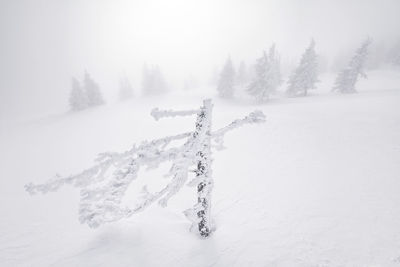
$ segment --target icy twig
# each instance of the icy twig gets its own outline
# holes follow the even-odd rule
[[[154,108],[151,112],[151,117],[152,115],[154,119],[158,121],[161,118],[171,117],[182,116],[189,116],[197,114],[200,111],[198,110],[186,110],[182,111],[166,110],[161,110],[157,108]]]
[[[226,134],[227,132],[239,127],[240,127],[246,124],[258,123],[262,123],[266,121],[266,117],[262,111],[257,110],[253,112],[252,112],[248,115],[242,119],[238,119],[233,121],[233,122],[226,126],[220,129],[213,132],[212,133],[212,138],[217,139],[215,138],[220,138]]]
[[[251,113],[243,119],[236,120],[227,126],[211,134],[211,121],[212,105],[211,100],[205,100],[203,105],[199,110],[183,111],[165,111],[153,110],[152,115],[156,118],[191,115],[197,114],[196,127],[194,131],[140,143],[138,146],[134,145],[128,150],[121,153],[109,152],[99,154],[96,160],[96,164],[78,174],[65,177],[57,176],[43,184],[35,185],[31,183],[24,187],[31,194],[55,191],[65,184],[69,184],[80,189],[79,217],[80,223],[85,223],[94,228],[106,223],[116,221],[130,216],[145,209],[156,201],[165,208],[169,199],[179,192],[184,185],[197,185],[198,202],[192,209],[185,212],[186,216],[190,214],[196,218],[191,220],[198,223],[200,235],[204,237],[208,236],[212,230],[210,214],[211,202],[211,194],[213,186],[211,163],[212,163],[211,146],[211,139],[222,142],[226,132],[249,123],[257,123],[265,121],[265,116],[260,110]],[[172,161],[172,166],[167,176],[171,178],[168,184],[157,193],[150,193],[144,188],[139,203],[132,208],[122,206],[122,200],[133,180],[135,180],[141,167],[156,168],[164,161]],[[179,147],[166,148],[172,141],[186,139],[185,143]],[[195,178],[188,182],[189,171],[196,165]]]

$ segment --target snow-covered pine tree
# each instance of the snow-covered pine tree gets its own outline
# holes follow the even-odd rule
[[[315,83],[318,82],[318,60],[317,55],[315,51],[315,42],[316,41],[312,40],[309,46],[305,51],[302,57],[298,66],[294,71],[290,77],[288,83],[289,84],[286,93],[290,96],[306,96],[309,89],[315,89]]]
[[[121,101],[129,99],[133,97],[133,89],[130,82],[128,78],[124,76],[124,77],[120,79],[119,88],[119,100]]]
[[[229,98],[233,97],[234,93],[235,75],[235,73],[231,58],[229,56],[220,74],[217,89],[219,96],[223,98]]]
[[[282,83],[283,82],[280,68],[280,57],[277,51],[276,52],[276,47],[274,43],[270,48],[268,53],[269,65],[270,71],[269,72],[271,83],[271,87],[274,87],[273,91],[275,92],[276,90]]]
[[[238,85],[242,85],[247,83],[248,79],[248,74],[246,65],[244,61],[241,61],[239,65],[239,66],[236,77],[236,82]]]
[[[85,71],[84,76],[84,87],[86,95],[87,96],[88,106],[96,106],[101,105],[105,103],[102,94],[98,85],[91,77],[87,71]]]
[[[270,95],[276,92],[277,88],[281,85],[282,81],[280,69],[280,58],[275,48],[275,43],[270,48],[268,54],[264,51],[262,56],[256,62],[254,69],[255,73],[252,81],[249,86],[247,90],[248,93],[256,98],[256,101],[263,102],[269,99]]]
[[[365,78],[367,77],[364,71],[365,66],[368,53],[368,48],[372,42],[369,37],[356,51],[355,55],[353,57],[346,68],[339,73],[337,77],[332,91],[336,92],[345,93],[353,93],[357,92],[355,88],[356,83],[359,77],[360,76]]]
[[[392,60],[393,65],[397,66],[395,67],[400,67],[400,48],[396,55],[395,54]]]
[[[267,55],[265,51],[264,50],[263,55],[263,56],[258,59],[257,60],[255,66],[255,76],[249,86],[247,90],[247,92],[251,95],[255,97],[258,102],[263,102],[269,99],[269,95],[273,92],[273,88],[270,83],[268,79],[269,64]]]
[[[400,67],[400,40],[398,40],[398,41],[394,43],[394,45],[390,48],[388,52],[387,51],[386,61],[396,67]]]
[[[142,78],[141,82],[142,92],[144,94],[146,93],[147,89],[150,85],[150,71],[148,65],[145,63],[142,68]]]
[[[260,111],[254,111],[242,119],[235,120],[230,124],[213,132],[211,128],[212,105],[211,100],[204,100],[202,105],[199,109],[182,111],[165,111],[154,109],[151,114],[157,120],[164,117],[187,116],[196,114],[197,118],[194,131],[149,141],[145,141],[138,145],[134,145],[127,151],[120,153],[101,153],[96,160],[96,164],[78,174],[65,177],[57,176],[43,184],[35,185],[31,183],[24,187],[30,194],[45,193],[58,190],[63,185],[68,184],[80,189],[79,217],[80,223],[87,223],[90,227],[95,228],[103,224],[129,217],[145,209],[156,201],[163,207],[167,206],[169,199],[179,192],[184,185],[197,186],[197,203],[190,209],[183,212],[192,223],[191,229],[196,231],[200,236],[205,238],[209,236],[214,228],[211,217],[211,197],[213,186],[213,182],[211,165],[212,161],[211,149],[213,145],[218,149],[223,149],[223,139],[226,133],[245,124],[260,123],[265,121],[265,115]],[[173,162],[168,175],[170,182],[158,192],[150,193],[145,185],[142,190],[139,203],[133,207],[123,206],[122,200],[130,185],[137,177],[139,171],[141,167],[156,168],[162,163],[168,161]],[[168,147],[172,141],[186,139],[183,145],[176,147]],[[190,173],[195,173],[195,177],[188,181]]]
[[[87,108],[87,97],[84,91],[83,91],[79,82],[76,78],[72,77],[72,87],[70,92],[69,101],[70,107],[72,111],[79,111],[84,109]]]
[[[148,95],[155,95],[165,93],[167,90],[167,85],[163,75],[158,65],[150,66],[152,67],[147,67],[147,65],[144,65],[143,69],[142,86],[143,94]]]
[[[167,84],[163,74],[159,66],[157,65],[153,67],[153,71],[154,87],[154,91],[158,93],[165,93],[167,90]]]

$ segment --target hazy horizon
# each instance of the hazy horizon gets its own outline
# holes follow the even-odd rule
[[[237,66],[242,59],[249,64],[274,42],[285,64],[295,64],[312,37],[316,40],[316,51],[329,60],[355,49],[362,40],[369,36],[378,42],[390,43],[399,39],[399,18],[400,2],[395,0],[375,1],[352,0],[348,1],[309,0],[300,2],[292,0],[246,1],[216,1],[172,0],[130,1],[126,0],[108,1],[78,1],[22,0],[16,1],[1,1],[0,6],[0,31],[2,38],[0,45],[0,117],[26,113],[62,106],[66,109],[71,77],[80,77],[86,68],[98,82],[107,97],[112,97],[117,90],[119,77],[123,74],[127,75],[134,85],[136,93],[140,92],[141,70],[144,63],[159,65],[172,88],[181,89],[183,81],[187,76],[193,76],[203,81],[209,78],[214,69],[222,65],[229,54]]]

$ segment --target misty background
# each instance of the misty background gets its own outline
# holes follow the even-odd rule
[[[186,77],[193,77],[200,83],[207,83],[215,70],[221,67],[229,54],[236,68],[242,59],[249,65],[274,42],[281,56],[284,79],[297,62],[311,38],[315,39],[317,52],[324,60],[327,71],[336,71],[335,64],[353,52],[362,40],[369,36],[373,38],[375,47],[389,48],[399,41],[399,20],[400,0],[339,0],[335,1],[321,0],[298,1],[294,0],[225,0],[215,1],[173,0],[169,1],[157,0],[142,1],[112,0],[65,1],[55,0],[29,0],[7,1],[2,0],[0,6],[0,120],[9,120],[34,114],[47,114],[67,111],[72,76],[81,77],[86,69],[99,84],[107,102],[115,102],[120,76],[125,74],[132,83],[136,96],[140,95],[143,64],[158,64],[162,70],[171,91],[182,90]]]

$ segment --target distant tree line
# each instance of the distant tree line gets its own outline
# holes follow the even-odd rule
[[[101,105],[105,103],[99,86],[91,77],[87,71],[85,71],[82,83],[76,78],[72,78],[72,88],[70,93],[69,102],[72,111],[78,111],[83,110],[87,108]]]
[[[284,83],[281,70],[281,57],[274,43],[267,51],[263,51],[253,64],[248,65],[242,60],[236,70],[230,55],[219,72],[215,67],[210,83],[215,85],[219,97],[227,99],[234,98],[239,88],[258,102],[267,102]],[[332,88],[332,92],[345,93],[357,93],[356,84],[360,77],[366,78],[366,70],[381,65],[384,61],[400,68],[400,40],[388,49],[380,46],[374,46],[374,51],[370,48],[372,40],[368,37],[356,51],[345,67],[338,72],[335,82]],[[312,39],[302,55],[298,64],[288,77],[286,83],[285,96],[292,97],[308,96],[310,90],[314,90],[319,81],[318,77],[321,70],[327,68],[326,59],[316,53],[316,42]],[[85,71],[82,81],[73,77],[69,100],[71,111],[80,111],[87,108],[101,105],[105,102],[98,83]],[[142,71],[141,87],[143,96],[161,95],[168,91],[167,82],[159,66],[144,64]],[[133,88],[128,78],[124,75],[119,81],[119,100],[121,101],[132,98],[134,94]],[[190,75],[184,79],[183,89],[188,90],[194,88],[198,83],[194,76]],[[367,62],[368,55],[370,58]]]
[[[105,102],[99,86],[89,74],[86,70],[84,74],[83,80],[81,81],[74,77],[72,79],[72,84],[69,99],[69,103],[71,111],[80,111],[92,107],[103,105]],[[155,65],[150,66],[144,65],[142,75],[142,91],[143,95],[158,95],[167,92],[167,84],[159,66]],[[123,101],[132,98],[134,95],[134,90],[128,78],[124,75],[120,80],[119,85],[118,97],[120,101]]]
[[[218,95],[222,98],[233,98],[237,87],[244,87],[246,92],[258,102],[264,102],[268,100],[270,96],[276,93],[278,88],[283,84],[280,65],[280,55],[276,50],[275,43],[270,48],[268,52],[263,51],[261,57],[257,59],[252,68],[248,70],[242,60],[236,73],[234,66],[230,57],[228,57],[220,73],[217,85],[217,89]],[[312,39],[309,45],[304,52],[297,66],[290,75],[287,81],[286,95],[289,97],[307,96],[309,91],[316,88],[318,81],[319,68],[318,64],[320,61],[315,49],[315,41]],[[365,71],[368,53],[368,49],[372,41],[369,37],[356,51],[353,57],[345,68],[339,72],[332,90],[333,92],[346,93],[352,93],[356,92],[355,85],[360,77],[366,77]],[[400,48],[399,50],[399,57],[393,56],[393,63],[400,59]]]

